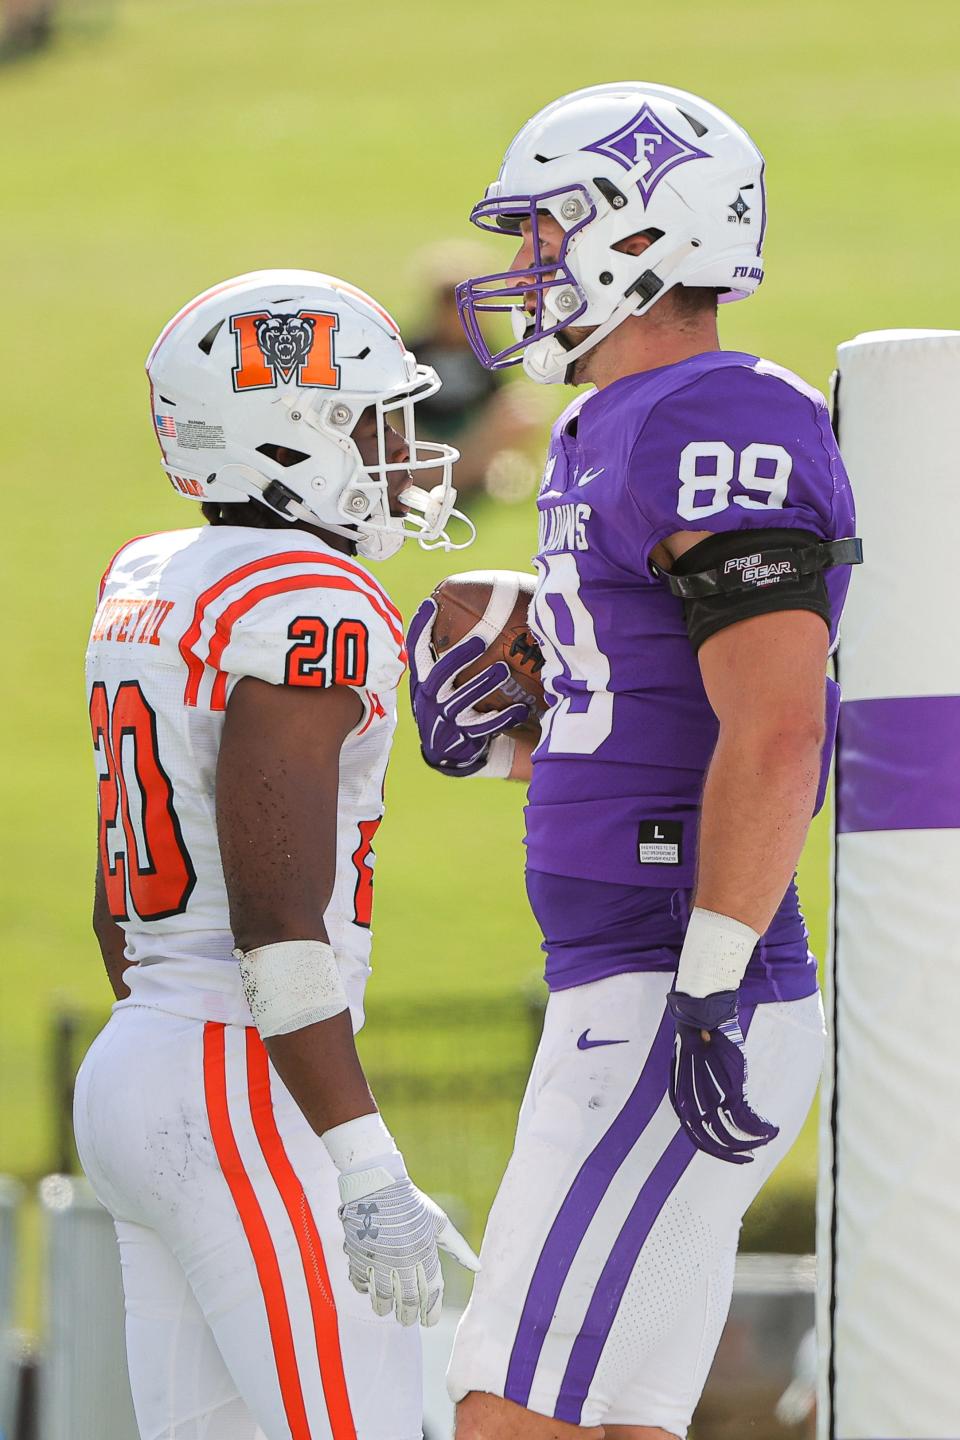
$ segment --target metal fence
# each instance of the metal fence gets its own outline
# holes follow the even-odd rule
[[[445,1204],[476,1244],[511,1148],[517,1112],[542,1025],[543,994],[525,996],[414,1000],[373,1007],[358,1043],[374,1092],[418,1182]],[[105,1440],[132,1440],[131,1422],[120,1339],[122,1320],[116,1253],[110,1223],[81,1186],[56,1176],[45,1182],[41,1194],[48,1244],[47,1282],[63,1321],[47,1334],[42,1389],[44,1440],[73,1440],[68,1417],[81,1410],[99,1425],[102,1366],[113,1367],[110,1394],[109,1424],[95,1431]],[[741,1256],[733,1309],[693,1430],[694,1440],[736,1440],[748,1427],[753,1440],[777,1440],[799,1431],[784,1428],[773,1416],[775,1402],[787,1381],[796,1340],[813,1321],[813,1261],[769,1256]],[[54,1098],[51,1168],[66,1176],[78,1169],[71,1120],[73,1081],[85,1050],[107,1018],[102,1012],[60,1010],[52,1021],[52,1063]],[[442,1340],[434,1336],[427,1365],[429,1431],[434,1440],[447,1440],[450,1421],[441,1380],[449,1334],[470,1281],[457,1267],[447,1268],[450,1307]],[[102,1289],[104,1314],[97,1321],[105,1343],[90,1355],[76,1339],[92,1285]],[[781,1216],[761,1234],[758,1248],[774,1249],[790,1229]],[[797,1202],[813,1211],[809,1196]]]
[[[37,1397],[40,1413],[21,1405],[12,1440],[134,1440],[136,1432],[124,1355],[124,1322],[119,1261],[111,1219],[94,1199],[86,1180],[52,1175],[42,1182],[40,1193],[46,1239],[46,1285],[51,1297]],[[812,1390],[792,1417],[776,1416],[777,1403],[788,1382],[798,1342],[813,1324],[815,1277],[813,1256],[740,1256],[737,1266],[732,1307],[713,1368],[690,1434],[693,1440],[788,1440],[791,1435],[808,1434],[809,1416],[801,1420],[804,1408],[812,1403]],[[424,1335],[424,1429],[428,1440],[451,1440],[453,1415],[443,1378],[461,1306],[451,1296],[439,1326]]]
[[[53,1174],[42,1181],[38,1195],[44,1220],[46,1316],[37,1429],[40,1440],[135,1440],[137,1430],[125,1359],[124,1307],[118,1251],[113,1225],[84,1180]]]
[[[15,1413],[17,1371],[13,1308],[17,1250],[17,1217],[23,1193],[21,1186],[7,1177],[0,1176],[0,1437],[11,1435]]]
[[[512,1148],[517,1114],[529,1068],[541,1033],[546,990],[541,985],[511,996],[408,999],[393,1003],[374,1001],[357,1044],[377,1100],[417,1183],[445,1206],[473,1243],[479,1243],[484,1222]],[[59,1010],[52,1019],[53,1126],[48,1171],[72,1175],[79,1170],[72,1130],[72,1098],[75,1075],[86,1049],[107,1018],[105,1012]],[[800,1175],[767,1188],[746,1214],[741,1237],[742,1251],[811,1253],[815,1239],[814,1193],[812,1180]]]
[[[517,1112],[542,1025],[545,991],[524,996],[406,999],[398,1003],[374,1005],[357,1042],[374,1094],[418,1184],[451,1208],[476,1241],[511,1150]],[[53,1107],[52,1141],[48,1170],[65,1175],[80,1170],[71,1126],[74,1079],[85,1051],[108,1017],[103,1012],[62,1008],[53,1014],[51,1060]]]

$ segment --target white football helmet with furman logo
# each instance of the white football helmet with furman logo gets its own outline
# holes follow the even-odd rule
[[[458,286],[458,304],[468,339],[484,366],[495,369],[522,362],[529,376],[543,383],[563,382],[569,365],[630,316],[645,313],[675,285],[717,288],[721,302],[751,295],[763,279],[762,249],[766,222],[763,156],[746,131],[716,106],[687,92],[642,81],[597,85],[559,98],[528,121],[508,148],[499,175],[470,215],[473,223],[486,230],[519,234],[521,220],[530,221],[535,261],[523,274],[504,272],[473,278]],[[514,343],[496,352],[490,349],[480,327],[483,315],[508,312],[514,331]],[[537,216],[545,212],[566,232],[559,257],[542,264]],[[653,244],[635,257],[613,248],[630,235],[653,231]],[[569,326],[597,328],[575,348],[563,342],[562,332]],[[530,314],[523,303],[532,293],[536,311]]]
[[[153,421],[168,476],[178,492],[197,500],[231,504],[256,499],[290,522],[300,519],[352,540],[363,557],[385,559],[413,537],[425,548],[461,549],[473,536],[456,545],[445,532],[456,498],[451,471],[459,451],[416,439],[414,413],[417,402],[439,389],[439,377],[407,351],[392,316],[363,291],[331,276],[303,270],[269,270],[242,275],[214,286],[183,307],[162,331],[147,359]],[[375,406],[378,430],[378,463],[365,465],[351,434],[364,409]],[[387,480],[395,471],[426,479],[426,487],[414,482],[401,493],[407,514],[391,515]],[[405,435],[410,458],[388,462],[387,426]],[[272,454],[280,446],[304,458],[283,466]]]

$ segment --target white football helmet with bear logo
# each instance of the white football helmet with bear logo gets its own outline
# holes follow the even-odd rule
[[[470,216],[481,229],[518,235],[522,221],[530,222],[535,262],[522,272],[501,272],[469,279],[458,287],[458,302],[465,331],[481,363],[493,370],[522,362],[528,375],[544,384],[562,382],[572,361],[587,352],[629,316],[643,314],[676,285],[717,288],[721,302],[742,299],[753,293],[763,278],[762,251],[766,220],[763,156],[746,131],[716,106],[687,92],[641,81],[598,85],[560,97],[527,122],[509,146],[498,176]],[[482,331],[482,316],[508,313],[515,332],[512,344],[492,351]],[[565,231],[559,256],[542,259],[537,217],[546,213]],[[638,257],[614,248],[631,235],[647,232],[653,241]],[[597,328],[575,346],[564,343],[563,332],[570,326]]]
[[[214,286],[184,306],[162,331],[147,359],[153,421],[168,476],[178,492],[196,500],[235,504],[255,498],[288,521],[302,520],[355,541],[359,555],[384,560],[412,537],[424,548],[462,549],[474,535],[457,545],[445,531],[456,499],[451,477],[458,450],[416,439],[414,411],[418,401],[435,393],[441,383],[432,368],[417,364],[389,313],[361,290],[326,274],[299,270],[269,270],[242,275]],[[375,406],[378,430],[378,463],[365,465],[351,433],[364,410]],[[409,472],[414,481],[401,494],[405,515],[391,515],[387,479],[396,472]],[[407,441],[408,459],[388,461],[387,426],[397,429]],[[280,449],[303,457],[285,466],[275,456]]]

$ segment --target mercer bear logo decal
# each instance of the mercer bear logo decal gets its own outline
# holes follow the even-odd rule
[[[315,320],[310,316],[278,315],[256,322],[257,339],[264,358],[281,374],[284,381],[289,381],[294,369],[298,368],[306,362],[313,344]]]
[[[230,330],[236,336],[237,362],[232,371],[233,389],[238,392],[275,387],[281,382],[288,383],[292,380],[300,387],[338,388],[340,376],[334,353],[334,338],[338,325],[338,316],[333,313],[302,310],[295,314],[272,313],[260,311],[230,317]]]

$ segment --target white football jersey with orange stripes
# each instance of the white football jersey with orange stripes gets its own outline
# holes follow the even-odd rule
[[[104,577],[86,656],[87,689],[99,781],[99,848],[110,910],[125,931],[128,957],[138,965],[126,973],[132,1004],[149,1004],[191,1017],[247,1025],[252,1022],[240,987],[215,823],[215,774],[225,709],[233,684],[248,675],[276,684],[354,686],[364,714],[341,748],[336,885],[324,919],[340,964],[356,1027],[362,1022],[363,991],[369,968],[375,830],[382,818],[384,777],[396,721],[396,691],[406,664],[401,615],[365,567],[306,532],[217,526],[163,533],[132,540],[117,553]]]

